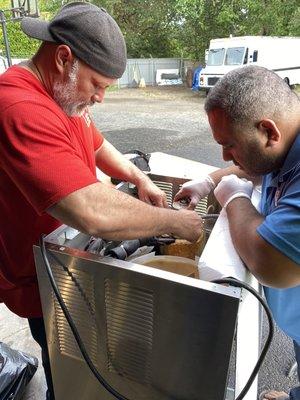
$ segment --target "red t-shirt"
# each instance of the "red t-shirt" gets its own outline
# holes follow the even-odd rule
[[[44,211],[72,192],[97,182],[94,151],[103,144],[103,138],[93,124],[87,114],[82,117],[68,117],[53,100],[42,85],[29,71],[17,66],[13,66],[0,76],[0,248],[0,299],[14,312],[23,317],[40,317],[42,314],[32,248],[42,233],[48,234],[61,224]]]

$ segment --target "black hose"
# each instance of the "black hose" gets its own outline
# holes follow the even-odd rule
[[[252,295],[256,297],[263,307],[266,313],[268,321],[269,327],[269,333],[266,341],[260,355],[254,368],[246,384],[243,389],[235,400],[239,400],[243,399],[246,394],[249,390],[262,364],[267,352],[269,348],[274,335],[274,325],[270,309],[264,299],[249,285],[236,279],[232,278],[224,278],[220,279],[217,279],[210,282],[220,284],[224,284],[224,283],[228,284],[232,286],[243,288],[249,291]]]
[[[153,241],[153,238],[146,238],[142,239],[136,239],[123,241],[117,246],[108,250],[105,254],[106,255],[122,260],[124,260],[138,249],[143,246],[148,245]]]

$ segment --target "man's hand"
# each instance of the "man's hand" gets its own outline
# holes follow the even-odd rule
[[[187,209],[192,210],[195,208],[200,200],[205,197],[215,188],[215,184],[211,177],[208,175],[197,180],[190,181],[183,184],[181,190],[175,195],[174,200],[176,202],[182,199],[188,199],[189,203]]]
[[[144,179],[137,185],[139,198],[140,200],[152,205],[159,207],[169,208],[167,201],[167,198],[165,192],[160,189],[145,175],[145,179]]]
[[[196,212],[182,209],[176,212],[177,214],[177,218],[176,225],[177,227],[176,231],[172,232],[175,236],[185,239],[191,242],[196,242],[199,238],[203,231],[203,220]]]
[[[249,181],[242,179],[238,178],[237,176],[232,174],[233,175],[224,176],[214,191],[214,194],[221,206],[225,208],[232,200],[239,197],[243,197],[247,198],[251,200],[251,197],[253,189],[253,183]]]

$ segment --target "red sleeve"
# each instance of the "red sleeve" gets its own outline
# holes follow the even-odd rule
[[[94,151],[96,151],[102,146],[104,139],[102,135],[97,129],[93,123],[92,124],[93,141],[94,145]]]
[[[84,138],[78,137],[78,133],[63,113],[57,112],[57,108],[52,111],[47,107],[31,102],[21,102],[5,110],[5,118],[1,118],[0,135],[0,162],[3,168],[24,196],[37,212],[41,214],[48,208],[69,194],[81,188],[97,182],[94,170],[95,169],[94,148],[88,148],[92,146],[98,148],[104,138],[93,128],[92,139],[86,143],[82,142]]]

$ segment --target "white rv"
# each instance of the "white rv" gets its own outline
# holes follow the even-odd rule
[[[216,84],[217,81],[225,74],[233,69],[252,64],[265,67],[275,72],[290,85],[300,84],[300,37],[277,37],[255,36],[245,36],[243,37],[233,37],[211,40],[209,48],[206,54],[206,66],[201,71],[199,75],[199,89],[204,89],[207,91]]]

